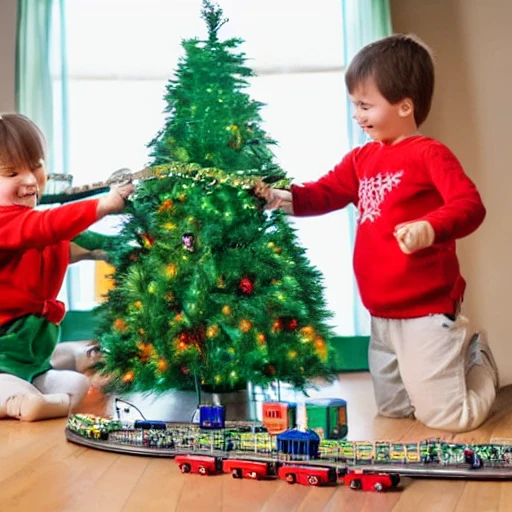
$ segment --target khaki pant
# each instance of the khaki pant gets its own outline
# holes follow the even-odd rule
[[[475,429],[486,419],[496,396],[496,390],[492,375],[484,365],[470,365],[469,342],[473,333],[469,330],[468,321],[461,315],[454,321],[441,314],[435,314],[424,317],[403,320],[372,318],[371,339],[369,350],[369,364],[379,414],[389,417],[404,417],[413,416],[429,427],[455,432],[461,432]]]

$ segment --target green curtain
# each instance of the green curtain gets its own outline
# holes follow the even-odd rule
[[[362,47],[371,42],[392,34],[389,0],[342,0],[343,35],[344,55],[344,65],[347,66],[352,58]],[[355,280],[354,284],[354,318],[354,335],[363,335],[369,333],[369,319],[368,314],[360,301]],[[364,133],[352,119],[352,107],[347,94],[347,117],[346,121],[349,144],[351,148],[364,144],[367,140]],[[356,224],[356,208],[350,208],[351,223],[350,221],[351,243],[352,248],[354,243]]]
[[[16,59],[16,107],[17,111],[29,117],[40,127],[45,135],[50,151],[53,146],[53,101],[52,82],[50,70],[50,52],[52,8],[53,0],[18,0],[17,54]]]
[[[64,5],[66,0],[18,0],[17,46],[16,51],[16,110],[33,120],[44,133],[48,147],[47,168],[49,173],[68,173],[68,153],[67,68]],[[69,298],[70,282],[69,276],[66,280],[66,291]],[[55,80],[52,76],[52,63],[54,67],[54,74],[61,78]],[[62,295],[61,299],[68,303],[67,298]]]
[[[68,168],[66,134],[67,136],[67,76],[65,52],[64,15],[64,0],[18,0],[18,15],[16,61],[16,110],[32,119],[43,130],[49,149],[47,167],[50,172],[66,173]],[[52,61],[56,62],[57,71],[62,77],[60,90],[54,90],[51,68]]]
[[[343,32],[344,54],[344,65],[347,66],[352,58],[362,47],[371,42],[392,34],[390,9],[389,6],[389,0],[342,0],[343,8]],[[347,123],[350,147],[354,147],[366,143],[365,134],[352,119],[351,113],[351,106],[347,95]]]

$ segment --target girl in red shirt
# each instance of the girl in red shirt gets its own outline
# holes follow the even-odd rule
[[[105,215],[122,211],[127,197],[134,190],[131,184],[112,189],[99,199],[86,200],[42,211],[34,209],[46,183],[44,137],[35,124],[21,114],[1,114],[0,119],[0,417],[12,417],[27,421],[64,416],[81,401],[89,387],[87,378],[77,372],[53,369],[50,361],[58,339],[59,325],[65,314],[64,304],[57,299],[68,264],[88,257],[87,251],[70,241]]]

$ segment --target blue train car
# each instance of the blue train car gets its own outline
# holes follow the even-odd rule
[[[134,424],[134,428],[140,428],[146,430],[150,429],[159,430],[165,430],[166,428],[166,424],[164,421],[154,420],[135,420]]]
[[[199,420],[200,428],[207,429],[225,429],[225,410],[223,406],[211,405],[199,405]]]
[[[295,429],[291,429],[278,435],[277,436],[277,447],[278,453],[286,455],[315,459],[319,457],[319,452],[320,438],[318,434],[312,430],[302,431]]]

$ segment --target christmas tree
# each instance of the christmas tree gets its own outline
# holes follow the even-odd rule
[[[165,126],[150,144],[152,161],[150,167],[155,179],[140,181],[133,199],[127,207],[128,219],[110,249],[115,270],[112,277],[114,285],[100,309],[102,322],[99,341],[105,356],[104,371],[116,378],[112,381],[119,390],[156,392],[171,389],[192,389],[198,386],[216,392],[242,388],[248,382],[264,384],[277,379],[303,388],[312,377],[333,375],[328,337],[331,333],[326,321],[330,315],[325,304],[320,273],[310,263],[282,212],[265,212],[263,201],[254,195],[253,188],[258,178],[281,187],[288,182],[269,147],[275,143],[262,130],[259,112],[263,105],[251,99],[245,91],[253,71],[244,65],[246,57],[236,49],[244,41],[236,38],[220,41],[218,31],[226,21],[221,9],[204,0],[202,15],[208,30],[207,40],[193,39],[182,42],[186,54],[180,59],[174,79],[168,82],[165,98],[167,105]]]

